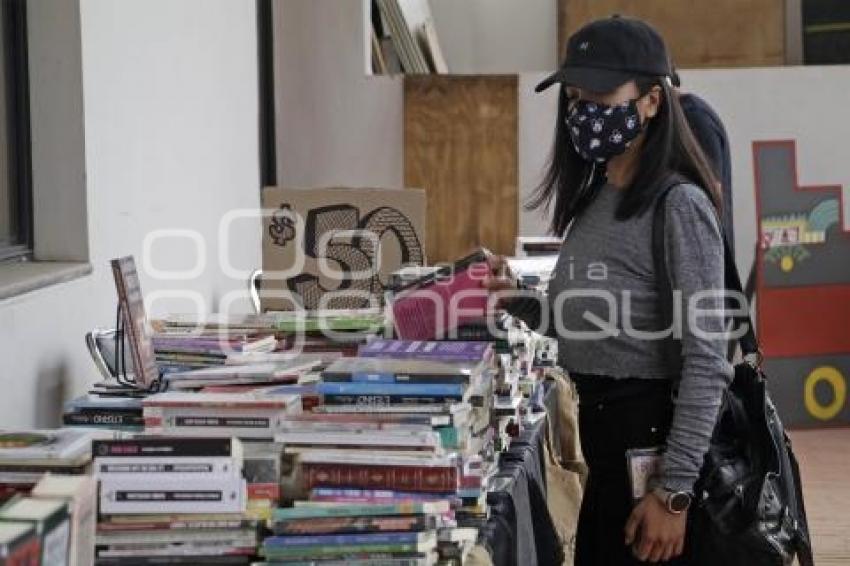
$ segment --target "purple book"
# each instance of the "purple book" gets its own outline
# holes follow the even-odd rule
[[[406,359],[413,359],[450,362],[470,362],[474,363],[488,360],[492,355],[492,345],[487,342],[457,341],[420,341],[376,339],[359,347],[358,357]]]

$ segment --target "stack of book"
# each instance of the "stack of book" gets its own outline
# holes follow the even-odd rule
[[[307,359],[291,355],[289,360],[243,365],[230,365],[170,373],[165,376],[164,380],[168,389],[191,390],[204,390],[208,391],[212,388],[239,386],[257,387],[278,384],[286,384],[297,383],[303,375],[319,366],[321,360],[314,357]]]
[[[278,341],[273,334],[262,335],[257,333],[251,335],[239,333],[234,334],[218,331],[198,334],[192,333],[168,332],[155,335],[153,339],[157,363],[161,372],[165,374],[170,373],[237,363],[251,358],[250,354],[258,354],[272,352],[278,347]]]
[[[0,430],[0,502],[18,494],[28,494],[47,472],[58,474],[87,474],[91,460],[91,432],[69,429],[47,430]]]
[[[367,558],[382,556],[426,564],[443,554],[455,554],[472,539],[461,527],[477,527],[486,517],[486,481],[493,469],[493,439],[489,410],[492,398],[493,348],[485,342],[420,342],[377,339],[361,347],[358,357],[338,359],[324,370],[317,388],[322,402],[312,411],[284,419],[276,439],[285,446],[285,453],[297,455],[308,497],[295,503],[295,509],[282,509],[275,513],[277,535],[263,544],[268,560],[276,562],[283,558],[308,560],[341,558],[352,553]],[[282,525],[283,519],[317,519],[325,517],[325,530],[317,530],[322,521],[308,522],[303,531],[291,530],[303,527]],[[377,520],[365,521],[352,519],[368,514],[369,506],[375,506]],[[385,506],[412,505],[420,511],[395,512]]]
[[[246,487],[243,471],[244,460],[242,443],[236,438],[140,438],[135,439],[94,441],[95,471],[100,484],[98,503],[100,511],[96,540],[97,564],[154,564],[166,562],[170,564],[248,564],[256,552],[259,539],[259,522],[246,517]]]
[[[358,309],[354,310],[338,310],[275,312],[253,315],[212,315],[203,319],[193,315],[173,315],[154,323],[160,336],[191,333],[195,335],[228,336],[241,333],[253,336],[274,335],[278,342],[274,352],[246,352],[228,355],[226,363],[259,363],[279,360],[282,353],[300,352],[333,354],[349,356],[355,355],[359,345],[369,337],[382,333],[387,325],[386,316],[382,309]]]
[[[274,535],[263,540],[262,552],[269,564],[292,564],[296,563],[353,565],[398,564],[434,565],[438,559],[438,539],[437,530],[449,509],[448,500],[395,502],[390,497],[384,502],[352,503],[334,504],[317,501],[301,502],[297,507],[277,509],[271,525]]]

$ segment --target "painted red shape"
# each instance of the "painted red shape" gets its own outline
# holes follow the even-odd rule
[[[757,327],[760,343],[765,357],[803,357],[845,353],[850,352],[850,284],[809,285],[796,287],[766,287],[763,278],[763,262],[764,246],[758,246],[756,267]],[[759,238],[762,238],[762,186],[759,174],[758,160],[759,150],[765,147],[776,147],[785,148],[790,156],[795,191],[820,192],[837,195],[839,199],[841,238],[850,240],[850,233],[845,224],[842,187],[838,185],[801,186],[799,182],[795,140],[778,140],[774,141],[758,141],[753,143],[753,158],[755,178],[756,208]]]

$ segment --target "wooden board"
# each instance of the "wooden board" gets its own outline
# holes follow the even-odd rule
[[[426,252],[429,263],[454,260],[478,246],[485,246],[498,253],[512,254],[518,225],[518,76],[404,76],[404,186],[425,189],[427,199],[426,224]]]
[[[587,22],[616,13],[648,20],[664,37],[678,68],[773,66],[785,64],[785,0],[558,0],[558,36],[559,53],[563,58],[567,37]]]

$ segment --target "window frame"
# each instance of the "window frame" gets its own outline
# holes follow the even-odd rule
[[[30,120],[26,0],[1,0],[0,17],[4,32],[5,48],[6,84],[8,148],[6,148],[9,160],[9,181],[16,225],[16,243],[0,244],[0,261],[32,259],[34,241],[33,236],[32,160]]]

